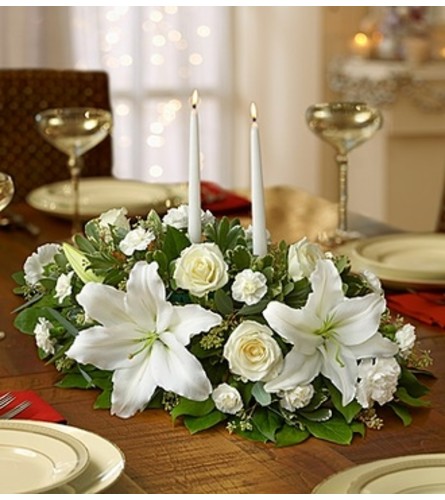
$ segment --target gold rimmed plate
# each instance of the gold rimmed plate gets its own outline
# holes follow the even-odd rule
[[[426,494],[445,494],[445,454],[430,454],[406,456],[380,460],[373,462],[356,466],[333,475],[314,488],[313,493],[322,494]]]
[[[44,427],[30,421],[5,421],[0,423],[0,492],[18,494],[47,492],[76,478],[87,468],[89,461],[89,454],[86,446],[73,436],[60,431],[58,427],[50,428]]]
[[[80,216],[84,219],[93,218],[110,209],[123,207],[127,208],[129,215],[146,215],[152,208],[161,214],[165,213],[168,209],[187,202],[187,189],[185,184],[161,184],[119,179],[111,177],[93,177],[81,179],[79,188],[80,194],[79,204]],[[39,210],[52,215],[64,218],[71,218],[73,211],[73,202],[70,181],[62,181],[42,186],[30,192],[26,199],[28,204]]]
[[[360,272],[366,269],[377,275],[385,285],[393,287],[414,288],[445,288],[445,234],[435,233],[399,233],[395,234],[368,238],[350,243],[338,248],[335,252],[349,255],[353,271]]]

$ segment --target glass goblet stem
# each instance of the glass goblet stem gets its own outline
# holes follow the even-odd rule
[[[68,163],[68,167],[70,172],[71,180],[71,185],[73,204],[72,223],[71,232],[72,236],[81,231],[80,215],[79,204],[79,185],[80,175],[82,170],[83,164],[83,159],[81,156],[77,156],[74,154],[69,156]]]
[[[348,193],[348,160],[347,156],[342,154],[338,154],[335,158],[339,171],[339,192],[338,215],[338,229],[343,232],[347,232],[347,215]]]

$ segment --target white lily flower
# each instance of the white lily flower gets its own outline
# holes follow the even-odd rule
[[[186,348],[192,336],[207,331],[221,322],[220,316],[197,305],[174,306],[166,300],[165,286],[157,272],[158,263],[137,262],[131,271],[125,292],[103,284],[88,282],[76,298],[89,316],[101,324],[81,331],[66,354],[80,363],[90,363],[101,369],[114,370],[111,413],[126,418],[145,408],[157,386],[193,400],[203,401],[212,393],[212,386],[199,362]]]
[[[312,290],[304,307],[300,309],[294,309],[282,303],[270,302],[263,314],[272,328],[294,346],[285,358],[283,370],[276,378],[266,383],[265,390],[269,392],[277,392],[281,390],[289,390],[298,385],[308,384],[320,373],[330,380],[342,394],[342,404],[346,405],[354,399],[358,374],[357,360],[365,358],[394,356],[398,349],[397,345],[382,336],[378,331],[381,316],[385,309],[385,300],[380,294],[370,293],[362,297],[348,298],[344,295],[340,276],[332,261],[320,258],[311,276]]]

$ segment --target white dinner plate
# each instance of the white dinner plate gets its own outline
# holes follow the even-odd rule
[[[445,494],[445,454],[431,454],[407,456],[381,460],[353,467],[333,475],[314,488],[313,493],[324,494]]]
[[[51,489],[51,493],[74,494],[92,494],[100,492],[112,485],[120,477],[125,465],[125,457],[121,450],[114,444],[102,437],[94,433],[68,425],[44,422],[32,422],[33,424],[38,425],[41,429],[54,430],[58,430],[68,436],[81,442],[86,448],[89,454],[89,461],[86,467],[81,474],[71,480]],[[23,422],[31,422],[23,419]]]
[[[79,190],[80,194],[79,209],[81,217],[86,219],[95,217],[110,209],[123,207],[127,208],[129,215],[146,215],[152,208],[163,215],[169,208],[187,202],[187,189],[185,184],[160,184],[129,180],[125,180],[109,177],[93,177],[80,179]],[[62,181],[42,186],[30,192],[26,199],[31,206],[46,213],[65,218],[70,218],[73,212],[72,189],[69,181]]]
[[[377,275],[382,282],[390,286],[433,288],[445,286],[445,234],[435,233],[398,233],[396,234],[367,238],[349,243],[337,249],[336,253],[343,253],[349,256],[353,271],[360,272],[366,269]]]
[[[75,479],[88,467],[89,457],[87,447],[75,437],[60,431],[58,427],[50,428],[43,427],[33,422],[23,421],[5,421],[0,423],[0,490],[1,494],[12,493],[18,494],[46,492]]]

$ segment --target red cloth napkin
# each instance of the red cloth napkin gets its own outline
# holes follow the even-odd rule
[[[409,316],[426,324],[435,325],[445,328],[445,294],[433,292],[419,292],[415,293],[407,293],[388,295],[386,296],[388,307],[392,310],[397,312],[405,316]]]
[[[202,208],[205,210],[209,210],[215,215],[221,215],[248,212],[251,207],[251,202],[247,199],[223,188],[212,182],[206,181],[201,181],[201,190]]]
[[[21,402],[26,400],[31,402],[31,405],[15,417],[17,419],[25,419],[61,423],[66,423],[66,419],[50,405],[37,394],[33,391],[28,390],[26,391],[11,391],[11,393],[15,398],[9,405],[0,410],[0,416],[11,409]]]

